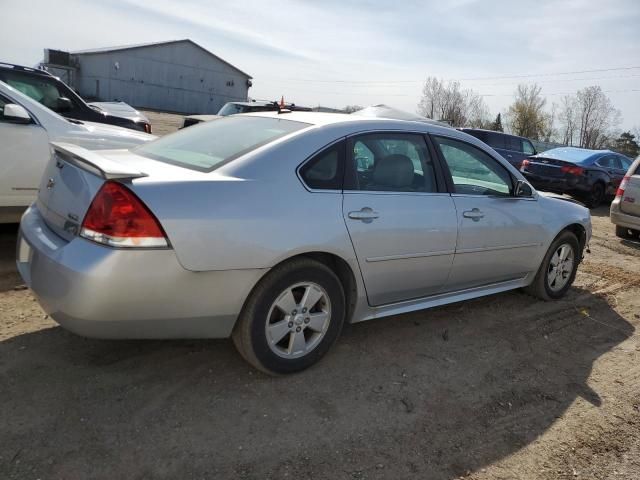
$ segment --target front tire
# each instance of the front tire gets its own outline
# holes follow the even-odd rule
[[[572,232],[566,231],[562,231],[552,243],[542,262],[540,267],[532,283],[524,289],[528,294],[545,301],[558,299],[564,296],[571,286],[574,280],[581,257],[581,252],[580,245],[576,236]]]
[[[254,367],[268,374],[283,374],[296,372],[308,368],[325,355],[340,334],[345,318],[345,295],[340,281],[333,271],[321,263],[307,258],[300,258],[276,267],[261,280],[249,297],[241,313],[232,335],[233,340],[240,354]]]

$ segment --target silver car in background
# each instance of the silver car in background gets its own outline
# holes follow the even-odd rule
[[[323,356],[338,337],[344,322],[359,322],[520,288],[544,300],[560,298],[568,291],[591,235],[590,211],[574,202],[540,196],[513,167],[488,146],[473,137],[450,128],[419,122],[319,113],[264,113],[233,116],[197,125],[129,151],[91,152],[69,144],[54,144],[55,152],[45,173],[37,202],[26,212],[21,222],[17,262],[19,270],[47,313],[62,326],[81,335],[104,338],[208,338],[232,336],[240,353],[254,366],[268,373],[288,373],[306,368]]]
[[[640,155],[632,164],[618,187],[615,198],[611,203],[610,212],[610,219],[616,226],[616,235],[621,238],[626,239],[640,239]]]

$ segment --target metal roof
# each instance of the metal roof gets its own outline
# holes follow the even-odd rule
[[[137,44],[89,49],[69,52],[73,55],[96,54],[107,53],[115,51],[120,51],[140,48],[160,46],[168,45],[178,43],[188,43],[202,50],[211,56],[229,66],[248,78],[252,79],[253,77],[230,63],[219,57],[195,42],[189,39],[179,39],[177,40],[163,41]]]

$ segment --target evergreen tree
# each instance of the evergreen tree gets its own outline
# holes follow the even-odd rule
[[[496,131],[503,132],[502,120],[501,115],[499,112],[494,122],[491,124],[490,129]]]
[[[610,146],[611,149],[616,151],[631,158],[634,158],[640,154],[640,146],[635,139],[635,136],[630,132],[624,132],[616,139],[614,139]]]

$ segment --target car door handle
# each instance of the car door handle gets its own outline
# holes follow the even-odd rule
[[[477,208],[473,208],[472,210],[464,211],[463,213],[463,217],[472,219],[474,221],[478,221],[482,218],[484,217],[484,213],[482,212]]]
[[[368,223],[375,219],[379,218],[379,213],[368,207],[364,207],[358,211],[353,211],[348,213],[348,217],[352,219],[365,221],[363,222]]]

